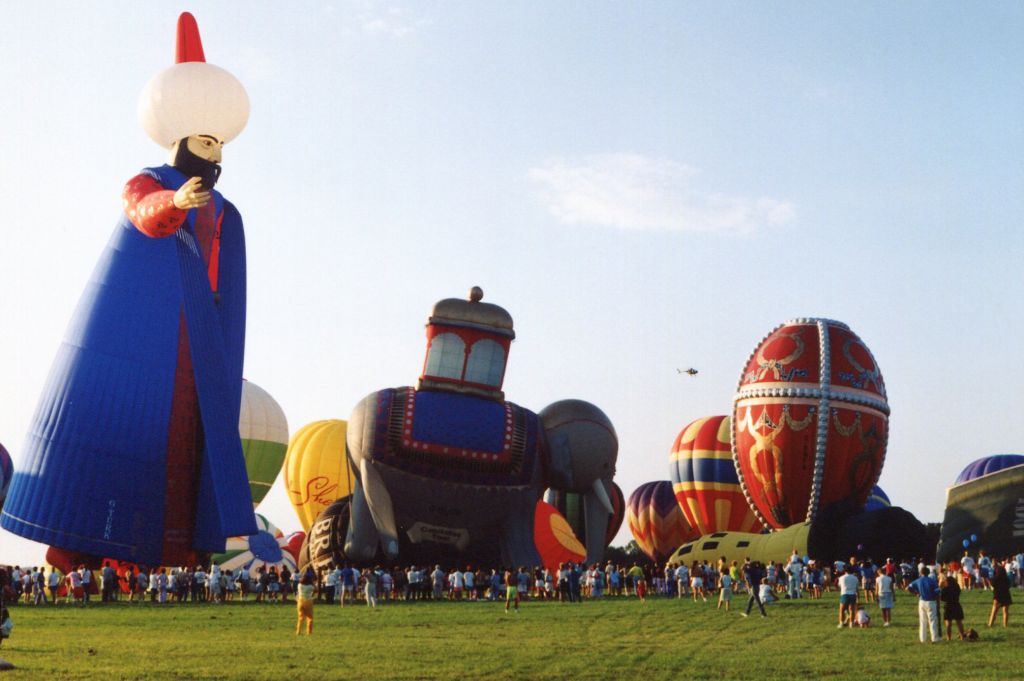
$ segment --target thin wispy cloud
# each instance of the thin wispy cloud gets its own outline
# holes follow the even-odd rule
[[[415,34],[432,23],[431,20],[407,8],[371,0],[367,0],[341,11],[335,4],[328,4],[325,8],[328,14],[348,15],[343,31],[346,35],[363,34],[369,36],[379,36],[399,39],[406,38]]]
[[[760,228],[788,223],[795,218],[795,208],[791,202],[773,197],[742,197],[698,188],[695,178],[698,172],[693,167],[670,160],[647,157],[639,154],[621,153],[592,155],[576,159],[556,158],[530,170],[527,175],[552,215],[565,224],[593,225],[633,230],[749,233]]]

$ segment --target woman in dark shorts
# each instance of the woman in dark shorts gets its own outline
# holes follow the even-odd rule
[[[956,622],[960,640],[966,639],[963,624],[964,613],[959,599],[961,590],[955,578],[948,575],[943,575],[940,581],[940,599],[943,605],[943,619],[945,623],[947,640],[951,640],[952,624]]]
[[[996,566],[994,575],[991,581],[993,592],[993,605],[988,623],[988,627],[992,627],[998,610],[1002,608],[1002,618],[1004,627],[1008,627],[1008,615],[1009,607],[1012,603],[1009,578],[1004,564],[1000,563]]]

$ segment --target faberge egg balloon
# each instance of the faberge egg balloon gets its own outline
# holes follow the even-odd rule
[[[848,501],[860,508],[880,476],[886,450],[889,408],[882,376],[870,350],[845,324],[827,319],[796,319],[781,324],[758,344],[744,367],[733,403],[732,453],[742,490],[761,522],[771,528],[783,528],[802,521],[812,522],[820,510],[835,502]]]

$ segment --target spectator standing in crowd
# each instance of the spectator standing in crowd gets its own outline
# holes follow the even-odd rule
[[[788,576],[788,584],[787,597],[791,599],[796,599],[800,597],[801,580],[804,567],[801,558],[795,548],[785,569]]]
[[[1010,591],[1010,584],[1006,569],[1002,564],[998,564],[995,569],[993,578],[991,582],[993,593],[993,601],[990,615],[987,627],[993,627],[997,613],[1001,608],[1002,612],[1002,619],[1004,628],[1008,626],[1008,619],[1009,607],[1012,603],[1012,599]]]
[[[965,634],[963,625],[964,613],[960,601],[961,590],[955,577],[955,573],[942,574],[939,584],[940,590],[940,599],[943,605],[943,619],[945,623],[946,639],[951,641],[952,623],[956,622],[960,640],[964,640]]]
[[[368,607],[376,608],[377,604],[377,587],[379,579],[378,569],[381,569],[377,566],[367,571],[365,575],[365,596]]]
[[[732,597],[732,579],[728,572],[723,572],[720,579],[720,591],[717,609],[721,609],[724,602],[727,613],[730,610]]]
[[[304,620],[306,624],[306,634],[311,636],[313,628],[314,584],[313,573],[307,572],[300,581],[297,592],[297,614],[296,635],[300,635]]]
[[[876,592],[878,603],[882,613],[883,623],[883,627],[891,627],[891,611],[894,604],[894,583],[892,574],[887,570],[883,570],[881,574],[876,578]],[[893,564],[890,558],[888,564]]]
[[[921,643],[926,643],[926,635],[930,634],[930,639],[933,643],[940,639],[938,615],[938,605],[939,587],[934,578],[930,576],[930,568],[921,566],[920,577],[908,586],[908,590],[919,597],[919,639]]]
[[[51,567],[48,577],[48,588],[50,592],[50,598],[51,604],[55,605],[57,602],[57,594],[60,583],[60,575],[55,567]]]
[[[508,568],[504,573],[504,581],[506,589],[506,594],[505,613],[508,615],[510,604],[514,604],[514,608],[517,614],[519,609],[520,596],[518,590],[518,578],[515,572]]]
[[[854,624],[854,616],[856,608],[859,585],[860,580],[852,571],[851,565],[847,564],[844,569],[844,573],[839,579],[840,598],[839,613],[839,622],[837,628],[842,628],[848,624],[851,628]]]

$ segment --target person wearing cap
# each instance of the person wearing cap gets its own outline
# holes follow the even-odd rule
[[[144,169],[126,184],[122,193],[123,213],[80,301],[37,407],[35,426],[23,455],[24,469],[34,473],[14,478],[1,521],[5,529],[63,549],[153,565],[179,565],[191,561],[196,553],[223,552],[227,536],[255,534],[256,528],[238,429],[245,322],[245,245],[241,216],[213,186],[220,174],[222,147],[240,133],[248,118],[249,101],[239,80],[223,69],[206,62],[195,19],[186,12],[179,17],[176,63],[155,76],[144,89],[138,109],[145,133],[171,154],[167,164]],[[128,464],[133,474],[114,477],[103,472]],[[68,513],[68,509],[91,508],[91,513]]]

